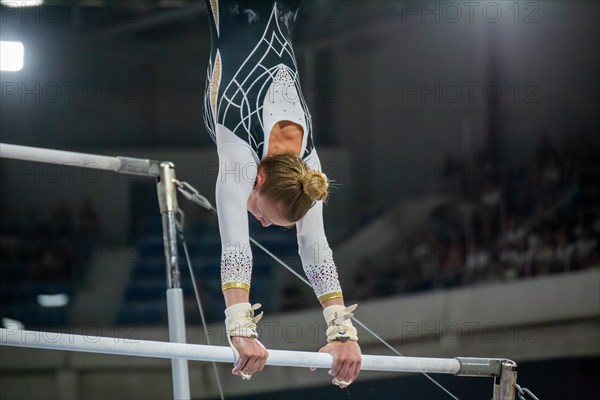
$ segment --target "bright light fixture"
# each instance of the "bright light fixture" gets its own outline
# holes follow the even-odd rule
[[[37,296],[37,300],[38,304],[44,307],[61,307],[66,306],[69,302],[69,296],[65,294],[51,294],[53,295],[46,294],[42,294]]]
[[[26,7],[41,6],[44,2],[44,0],[0,0],[0,4],[4,6],[13,8]]]
[[[22,69],[24,64],[24,45],[20,42],[4,41],[0,41],[0,71],[18,71]]]

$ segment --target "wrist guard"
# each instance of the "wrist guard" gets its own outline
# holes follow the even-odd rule
[[[354,341],[358,340],[356,328],[352,325],[351,318],[353,315],[353,311],[357,308],[357,304],[347,307],[340,305],[332,305],[325,308],[323,312],[327,325],[327,329],[326,333],[328,342],[339,341],[344,342],[349,340]]]
[[[251,338],[257,338],[258,334],[256,330],[257,324],[263,316],[263,312],[255,316],[255,311],[261,307],[261,304],[256,304],[252,305],[249,303],[238,303],[226,308],[225,313],[226,318],[225,320],[226,330],[228,337],[235,336],[239,336]]]

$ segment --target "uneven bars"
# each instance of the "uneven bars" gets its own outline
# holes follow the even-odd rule
[[[0,143],[0,157],[21,160],[70,166],[113,171],[117,173],[157,177],[159,176],[159,162],[145,159],[118,156],[116,157],[90,154],[50,149]]]
[[[71,351],[129,356],[206,361],[233,363],[235,358],[230,347],[187,344],[155,341],[76,335],[68,333],[32,331],[1,328],[0,333],[0,345],[44,349]],[[419,372],[434,373],[457,374],[461,371],[462,365],[460,359],[405,357],[369,355],[363,355],[361,370],[408,372],[415,373]],[[303,367],[332,368],[332,356],[326,353],[278,350],[269,350],[269,356],[266,364],[274,366]]]

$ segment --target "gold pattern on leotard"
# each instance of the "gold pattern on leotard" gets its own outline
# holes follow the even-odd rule
[[[217,37],[219,34],[219,13],[218,0],[210,0],[211,9],[215,23],[217,33]]]
[[[221,56],[218,50],[215,59],[215,63],[210,79],[210,96],[211,110],[214,118],[216,119],[217,108],[218,92],[221,79]]]

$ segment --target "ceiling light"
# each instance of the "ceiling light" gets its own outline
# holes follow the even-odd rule
[[[41,6],[44,2],[44,0],[0,0],[0,4],[7,7],[13,8],[28,7]]]
[[[24,64],[24,47],[21,42],[5,41],[0,41],[0,71],[18,71],[22,69]]]

